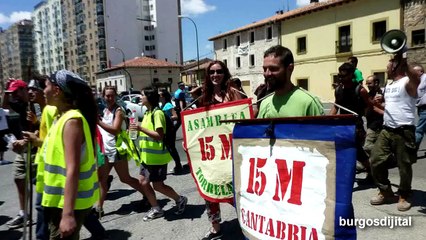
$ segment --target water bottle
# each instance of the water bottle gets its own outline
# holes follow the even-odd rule
[[[129,123],[132,125],[136,125],[138,124],[138,120],[136,114],[136,110],[133,110],[130,117],[129,118]],[[138,136],[138,131],[136,130],[129,130],[129,136],[131,140],[136,140]]]

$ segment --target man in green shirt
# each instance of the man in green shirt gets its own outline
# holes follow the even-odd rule
[[[362,72],[357,68],[358,61],[357,57],[352,56],[348,58],[348,62],[352,64],[355,67],[354,78],[351,80],[355,83],[362,84],[363,80]]]
[[[292,53],[288,48],[279,45],[269,48],[264,54],[264,58],[263,69],[265,81],[275,90],[273,94],[262,101],[257,118],[299,117],[306,116],[316,116],[324,114],[323,107],[318,98],[312,95],[307,91],[294,85],[291,81],[291,77],[294,67],[294,59]]]

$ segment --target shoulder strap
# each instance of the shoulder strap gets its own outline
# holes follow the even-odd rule
[[[113,114],[113,122],[115,119],[115,114],[118,109],[121,109],[121,106],[117,105],[117,107],[112,110],[114,111],[110,112]]]

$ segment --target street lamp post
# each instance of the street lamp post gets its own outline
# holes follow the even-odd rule
[[[122,49],[117,47],[112,46],[112,47],[109,48],[112,49],[120,51],[122,55],[123,69],[128,75],[129,76],[130,84],[129,95],[133,89],[133,83],[131,74],[127,71],[125,63],[125,55]]]
[[[196,23],[194,22],[192,18],[186,16],[180,15],[178,15],[178,18],[185,18],[191,21],[193,24],[195,28],[196,41],[197,55],[197,77],[198,85],[200,85],[199,75],[200,69],[200,64],[199,53],[198,36],[198,32]]]

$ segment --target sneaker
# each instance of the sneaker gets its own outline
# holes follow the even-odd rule
[[[220,240],[222,237],[223,236],[221,231],[217,232],[215,232],[215,233],[210,230],[209,231],[204,237],[204,238],[201,239],[204,240]]]
[[[176,211],[174,212],[177,216],[178,215],[182,214],[185,210],[187,203],[188,200],[187,197],[183,196],[180,196],[179,202],[176,203]]]
[[[408,211],[411,207],[411,202],[409,198],[405,198],[400,196],[399,199],[398,204],[397,202],[397,207],[398,211]]]
[[[181,174],[183,171],[183,167],[181,166],[177,167],[179,166],[177,166],[175,167],[169,171],[169,173],[174,174]]]
[[[386,203],[390,203],[393,202],[394,198],[394,194],[391,188],[389,186],[388,190],[384,191],[385,190],[380,190],[377,196],[373,197],[370,201],[370,204],[373,205],[381,205]]]
[[[366,168],[360,161],[356,161],[356,171],[357,175],[359,173],[366,172],[367,169]]]
[[[6,165],[12,163],[10,161],[4,160],[0,160],[0,165]]]
[[[6,225],[10,228],[8,229],[13,229],[23,227],[24,223],[24,216],[22,216],[18,214],[15,218],[6,223]]]
[[[147,216],[146,214],[143,218],[143,221],[148,221],[158,218],[162,217],[164,215],[164,211],[161,209],[157,210],[159,209],[152,208],[148,211]]]

